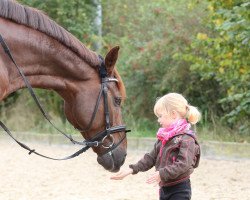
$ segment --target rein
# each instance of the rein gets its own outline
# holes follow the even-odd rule
[[[90,129],[97,113],[97,110],[99,106],[101,98],[103,95],[104,103],[105,126],[105,130],[101,131],[102,132],[97,133],[95,137],[89,140],[85,140],[82,142],[74,140],[71,135],[69,135],[62,131],[53,124],[50,120],[47,113],[46,113],[41,104],[28,80],[25,76],[22,70],[16,63],[6,43],[0,33],[0,42],[5,52],[11,60],[16,67],[25,83],[28,89],[31,96],[34,100],[39,109],[45,118],[53,127],[67,138],[74,144],[77,144],[83,146],[80,150],[69,156],[62,158],[54,158],[41,154],[30,148],[26,145],[18,141],[11,133],[11,132],[5,125],[1,120],[0,125],[9,136],[18,144],[23,148],[29,151],[29,155],[32,153],[45,158],[53,160],[67,160],[75,157],[81,154],[87,150],[91,147],[97,147],[101,145],[104,148],[108,150],[101,155],[108,154],[112,155],[112,150],[113,150],[122,143],[122,141],[127,137],[125,133],[124,136],[117,144],[114,144],[114,139],[112,134],[120,132],[130,132],[130,130],[126,130],[126,126],[123,125],[110,127],[110,117],[108,107],[108,93],[107,95],[108,89],[107,84],[110,82],[118,82],[118,80],[114,78],[109,78],[106,71],[105,64],[103,59],[100,55],[98,56],[100,61],[99,70],[101,81],[101,87],[92,116],[88,125],[86,129],[78,131],[86,131]],[[109,136],[111,139],[111,144],[106,146],[104,142]]]

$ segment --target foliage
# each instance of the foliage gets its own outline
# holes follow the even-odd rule
[[[41,10],[60,25],[66,29],[82,41],[83,41],[86,46],[91,47],[93,44],[93,40],[92,36],[95,32],[94,20],[95,16],[96,8],[94,1],[90,0],[83,0],[85,1],[77,0],[68,1],[60,0],[43,0],[45,1],[37,0],[17,0],[21,3]]]
[[[208,15],[204,24],[210,31],[197,33],[197,37],[193,41],[189,49],[189,53],[184,56],[184,59],[192,63],[191,67],[191,71],[194,71],[200,75],[202,81],[206,80],[207,82],[214,81],[218,82],[220,88],[223,88],[218,95],[215,106],[220,108],[224,114],[220,113],[216,113],[223,117],[224,122],[232,128],[238,128],[240,132],[249,134],[250,128],[250,124],[249,120],[250,116],[250,59],[249,54],[250,40],[250,16],[249,14],[250,2],[239,0],[234,1],[230,0],[223,1],[209,0],[209,4],[207,8]]]
[[[121,50],[118,65],[127,89],[127,98],[125,108],[126,117],[129,119],[128,123],[133,123],[133,120],[144,125],[144,129],[155,129],[157,125],[155,117],[153,114],[153,106],[157,97],[163,95],[168,92],[179,92],[189,97],[191,102],[198,106],[203,105],[202,103],[196,104],[198,102],[205,102],[201,100],[202,96],[198,90],[196,93],[195,89],[203,87],[194,82],[199,80],[199,75],[194,73],[190,74],[189,66],[187,62],[175,59],[175,53],[184,52],[185,47],[189,45],[195,32],[203,29],[200,22],[203,15],[200,8],[194,9],[191,13],[187,8],[189,3],[184,0],[176,1],[172,0],[166,1],[165,0],[153,1],[125,0],[127,1],[109,1],[103,3],[104,14],[103,25],[103,44],[106,49],[113,45],[120,44]]]
[[[105,55],[110,48],[116,45],[121,47],[120,54],[117,65],[120,73],[125,83],[127,91],[127,99],[123,108],[127,125],[135,131],[149,135],[151,130],[155,130],[157,125],[153,112],[153,106],[156,98],[170,92],[178,92],[184,94],[192,105],[196,106],[203,112],[202,124],[206,126],[209,122],[213,124],[211,132],[222,131],[217,128],[221,118],[230,129],[230,135],[240,132],[249,135],[250,125],[250,99],[249,34],[249,12],[250,2],[245,0],[208,0],[204,1],[190,0],[159,0],[155,1],[125,0],[121,1],[111,0],[107,1],[91,0],[74,0],[70,1],[58,0],[17,0],[25,4],[40,9],[82,41],[88,47],[94,50],[96,41],[102,41],[102,54]],[[48,105],[48,110],[52,110],[62,116],[61,110],[62,100],[54,93],[42,90],[37,90],[43,104]],[[95,24],[97,6],[101,3],[103,11],[102,28],[102,39],[98,35],[98,28]],[[16,99],[14,94],[12,99]]]

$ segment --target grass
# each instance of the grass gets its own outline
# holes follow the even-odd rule
[[[250,143],[250,134],[242,134],[237,130],[233,130],[223,125],[219,122],[208,123],[207,120],[205,124],[203,121],[200,123],[198,123],[198,125],[193,127],[200,141],[214,141],[233,142],[246,143]],[[131,116],[125,120],[128,122],[128,126],[132,131],[129,135],[129,136],[136,137],[156,137],[156,133],[159,127],[158,126],[156,121],[151,121],[144,119],[135,120]]]
[[[203,118],[202,121],[192,128],[195,130],[195,131],[200,141],[214,141],[233,142],[246,143],[250,143],[250,134],[242,134],[237,130],[233,130],[225,126],[220,123],[220,120],[215,117],[213,117],[212,122],[208,122],[207,118]],[[128,136],[137,137],[156,137],[156,133],[159,127],[157,122],[156,119],[153,121],[148,121],[150,120],[144,118],[136,119],[132,116],[128,114],[127,113],[125,120],[127,122],[128,128],[132,130],[132,132],[128,134],[130,135]]]
[[[240,134],[235,131],[229,130],[228,128],[221,126],[218,130],[218,126],[216,130],[214,127],[197,127],[196,133],[200,141],[214,141],[233,142],[246,143],[250,143],[250,136],[248,135],[244,135]],[[133,130],[133,128],[131,133],[129,133],[129,136],[134,137],[156,137],[156,133],[157,129],[153,130]]]
[[[59,132],[51,126],[45,119],[36,107],[33,105],[22,103],[27,101],[24,97],[20,97],[16,103],[10,107],[1,109],[0,118],[7,126],[11,131],[26,132],[33,132],[39,134],[46,133],[55,134]],[[250,143],[250,134],[240,134],[239,131],[235,130],[234,131],[218,123],[213,123],[211,124],[202,122],[202,124],[195,127],[199,140],[204,141],[218,141],[231,142]],[[124,121],[127,122],[127,127],[132,131],[127,135],[130,137],[155,137],[156,132],[159,128],[156,121],[150,121],[144,118],[139,119],[135,119],[131,116],[127,115]],[[69,122],[63,123],[60,117],[53,115],[53,113],[48,113],[52,116],[53,122],[57,127],[67,133],[72,134],[79,134],[79,132],[73,128],[73,127]]]

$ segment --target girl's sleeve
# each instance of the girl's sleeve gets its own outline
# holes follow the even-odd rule
[[[156,142],[153,149],[150,153],[146,153],[142,159],[140,160],[135,164],[132,164],[128,166],[132,169],[133,169],[133,173],[131,174],[136,174],[141,171],[142,172],[146,171],[152,168],[155,164],[157,156],[157,146],[158,142]]]
[[[166,166],[165,167],[160,169],[159,171],[161,179],[165,181],[170,180],[176,179],[179,176],[185,173],[190,169],[193,168],[195,153],[196,150],[195,145],[195,141],[193,138],[189,137],[190,138],[185,138],[185,140],[182,140],[180,144],[179,152],[176,159],[173,164]]]

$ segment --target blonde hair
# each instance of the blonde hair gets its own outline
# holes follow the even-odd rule
[[[174,110],[179,113],[182,118],[186,118],[191,124],[195,124],[200,120],[201,116],[201,115],[197,108],[188,104],[187,100],[180,94],[176,93],[169,93],[158,99],[156,103],[155,102],[154,111],[155,115],[158,116],[163,113],[165,114],[169,114],[170,112]]]

